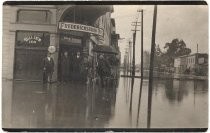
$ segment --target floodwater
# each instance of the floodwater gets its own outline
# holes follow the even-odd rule
[[[147,128],[148,79],[144,79],[143,84],[141,98],[139,107],[139,101],[140,79],[134,79],[133,90],[131,87],[131,78],[125,78],[121,77],[116,85],[112,85],[108,87],[102,88],[94,84],[89,85],[73,82],[59,85],[55,83],[51,85],[43,85],[38,82],[11,81],[3,80],[3,93],[2,91],[3,100],[2,109],[3,113],[2,120],[3,128],[90,128]],[[160,80],[154,79],[153,86],[151,109],[151,120],[150,124],[151,128],[208,128],[208,81],[199,81],[187,80],[183,81],[177,80]],[[138,114],[138,108],[139,110],[139,117]]]

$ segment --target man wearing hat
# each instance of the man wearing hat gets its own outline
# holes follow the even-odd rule
[[[52,75],[54,71],[54,62],[53,57],[52,59],[50,52],[49,54],[48,52],[47,57],[46,56],[43,60],[43,83],[47,83],[47,82],[51,83],[52,79]]]
[[[103,55],[100,55],[99,57],[97,69],[98,69],[98,74],[100,78],[102,88],[103,87],[105,86],[105,82],[104,84],[105,80],[105,77],[109,77],[111,73],[111,67],[107,59],[105,59]]]

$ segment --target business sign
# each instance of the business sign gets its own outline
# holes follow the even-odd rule
[[[75,38],[71,36],[65,35],[61,35],[60,37],[60,41],[62,44],[71,45],[82,45],[82,39],[80,38]]]
[[[39,43],[43,40],[38,36],[31,35],[31,36],[24,37],[23,40],[28,43],[31,44],[35,44],[39,42]]]
[[[65,22],[59,22],[59,29],[67,30],[78,31],[90,33],[95,34],[101,36],[103,36],[104,32],[103,29],[98,28],[91,26],[80,24]]]
[[[16,47],[25,47],[27,48],[32,47],[30,48],[39,47],[43,47],[47,48],[50,44],[50,34],[48,33],[43,32],[39,32],[23,31],[17,31],[16,36]]]

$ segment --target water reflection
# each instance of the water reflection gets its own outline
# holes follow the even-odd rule
[[[140,101],[142,106],[139,109],[140,79],[134,78],[120,78],[111,85],[101,89],[97,84],[94,83],[87,85],[72,82],[60,85],[55,84],[44,86],[40,83],[30,82],[3,82],[3,127],[22,128],[86,128],[93,127],[98,128],[102,127],[119,128],[146,128],[147,126],[148,88],[148,80],[144,79],[142,86],[142,93]],[[208,81],[178,80],[154,80],[153,85],[152,102],[151,119],[150,124],[151,128],[184,128],[207,127],[208,120],[206,116],[208,115]]]
[[[187,82],[181,82],[178,80],[167,80],[167,82],[165,84],[165,89],[166,87],[165,92],[166,96],[170,103],[174,103],[174,101],[181,102],[182,102],[183,98],[188,95],[188,90],[186,88],[188,87],[186,86],[194,88],[193,87],[188,85],[192,85],[188,83],[190,82],[185,83]]]
[[[199,91],[204,92],[207,90],[208,86],[207,87],[207,82],[203,81],[198,81],[194,80],[196,81],[190,80],[191,81],[181,80],[168,80],[164,82],[165,86],[165,95],[169,102],[172,104],[175,102],[177,102],[179,103],[183,101],[183,99],[189,95],[189,91],[195,91],[192,93],[198,93]]]
[[[132,116],[133,118],[132,113],[132,108],[133,100],[133,96],[134,82],[134,77],[131,78],[131,83],[130,84],[131,86],[127,88],[131,88],[130,95],[130,105],[129,112],[130,122],[132,126]]]
[[[171,128],[176,127],[174,128],[199,127],[207,127],[207,123],[208,121],[206,116],[208,115],[207,111],[208,105],[208,81],[190,80],[162,80],[156,79],[153,83],[152,102],[151,119],[149,123],[151,128]],[[119,103],[121,106],[125,106],[124,109],[127,107],[128,111],[127,116],[130,116],[124,119],[124,121],[128,121],[126,127],[135,127],[146,128],[148,124],[147,114],[148,108],[148,80],[146,79],[143,81],[142,92],[140,92],[140,79],[134,79],[134,83],[132,86],[132,78],[128,79],[126,78],[121,79],[124,83],[124,95],[129,97],[129,103],[125,102],[125,104]],[[110,123],[111,127],[121,127],[121,125],[116,123]],[[141,103],[139,108],[139,98]],[[125,113],[121,116],[126,116],[126,111]],[[140,100],[140,93],[142,93]],[[129,86],[129,80],[131,84]]]
[[[11,127],[16,128],[52,128],[74,128],[97,127],[103,127],[107,124],[110,119],[114,114],[115,105],[116,101],[116,87],[118,82],[117,80],[112,84],[104,88],[100,88],[97,84],[90,84],[86,85],[79,83],[70,83],[64,84],[57,86],[56,84],[41,86],[43,85],[39,83],[23,82],[14,82],[13,92],[12,97],[12,122]]]

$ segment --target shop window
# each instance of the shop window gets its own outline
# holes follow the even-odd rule
[[[52,14],[48,11],[42,10],[19,10],[17,16],[17,21],[20,23],[30,23],[34,24],[32,23],[39,24],[45,24],[50,23],[51,15]]]
[[[27,47],[27,48],[31,47],[35,48],[33,47],[48,47],[50,44],[50,34],[48,33],[40,32],[36,32],[22,31],[18,31],[16,34],[16,47]]]
[[[205,61],[204,57],[200,57],[202,58],[198,58],[198,64],[202,64],[206,62]]]

